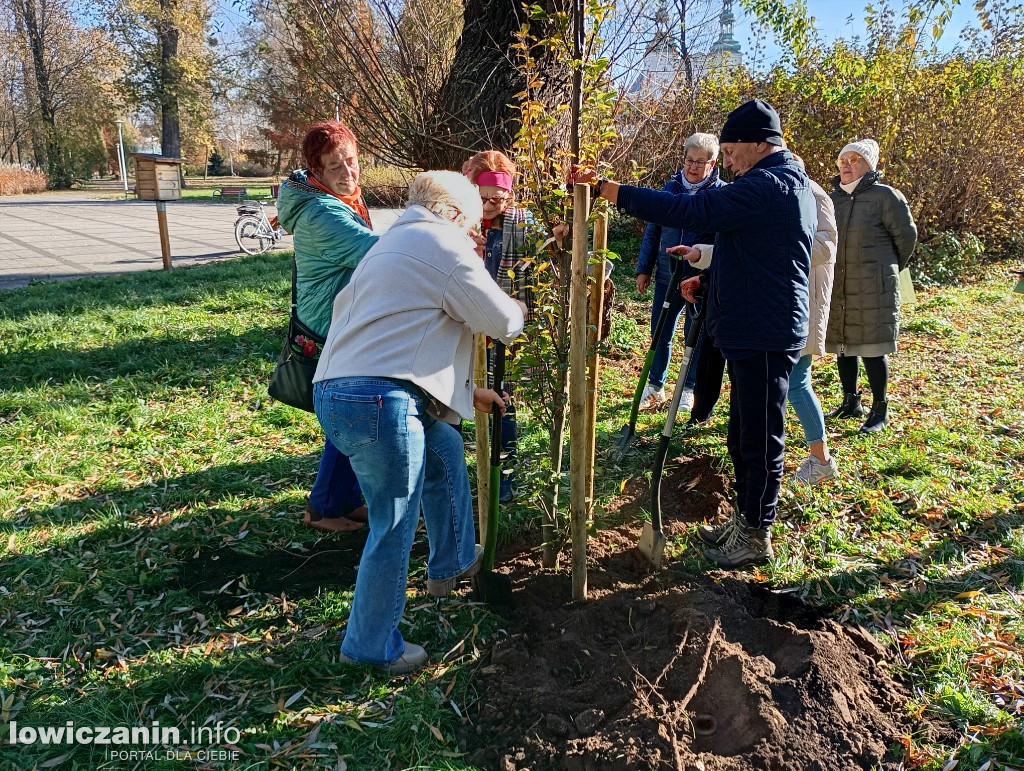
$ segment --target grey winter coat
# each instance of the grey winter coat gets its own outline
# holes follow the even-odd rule
[[[869,171],[850,195],[839,186],[838,176],[833,181],[835,189],[832,193],[839,238],[826,341],[831,346],[854,346],[894,343],[898,335],[899,299],[899,273],[910,261],[917,240],[917,230],[906,199],[897,189],[880,183],[881,173]]]

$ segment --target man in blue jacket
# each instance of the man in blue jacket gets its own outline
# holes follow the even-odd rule
[[[715,232],[714,259],[708,272],[699,278],[708,296],[708,332],[725,357],[732,386],[727,446],[735,469],[736,507],[727,523],[700,526],[698,535],[708,546],[704,553],[721,567],[734,568],[767,562],[773,556],[770,529],[775,517],[783,467],[785,407],[791,370],[798,359],[808,333],[808,278],[817,211],[807,175],[784,147],[779,116],[772,106],[758,98],[745,103],[729,114],[719,138],[725,166],[738,176],[733,184],[693,196],[682,196],[600,180],[594,191],[625,212],[662,226]],[[589,172],[576,174],[576,182],[593,182],[595,174]]]

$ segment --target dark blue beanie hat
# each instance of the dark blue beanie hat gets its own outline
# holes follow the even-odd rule
[[[751,142],[764,142],[779,146],[784,146],[779,115],[773,106],[761,99],[754,99],[744,103],[730,113],[725,122],[719,140],[722,143]]]

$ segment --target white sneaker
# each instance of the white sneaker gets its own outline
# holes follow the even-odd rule
[[[814,455],[809,455],[801,464],[795,474],[796,481],[809,485],[815,485],[835,476],[837,472],[837,465],[834,456],[831,456],[828,463],[821,463]]]
[[[692,409],[694,402],[694,393],[692,389],[684,387],[680,395],[679,410],[682,411],[689,411]]]
[[[664,387],[656,387],[648,382],[643,392],[641,398],[641,404],[649,406],[657,406],[667,401],[667,397]]]

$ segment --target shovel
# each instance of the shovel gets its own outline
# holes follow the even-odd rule
[[[502,413],[498,405],[492,405],[490,452],[489,505],[481,569],[471,580],[474,599],[493,605],[513,606],[512,584],[509,576],[494,572],[494,561],[497,539],[499,508],[501,467]],[[493,386],[496,392],[501,395],[504,391],[505,345],[499,341],[494,342]]]
[[[675,312],[683,300],[677,288],[682,279],[682,271],[686,261],[678,258],[670,284],[657,321],[634,394],[628,423],[624,424],[616,436],[616,443],[610,454],[612,460],[622,459],[637,439],[635,431],[642,393],[646,384],[657,346],[662,336],[670,314]]]
[[[691,314],[693,321],[685,341],[685,349],[663,431],[660,438],[652,476],[651,499],[651,522],[645,522],[637,548],[656,570],[660,567],[666,543],[662,524],[660,494],[662,478],[681,395],[702,327],[705,303],[701,303],[702,309],[699,314]]]

